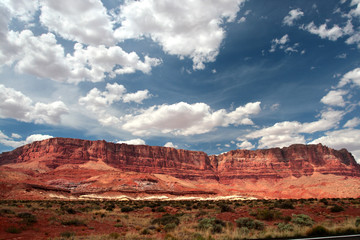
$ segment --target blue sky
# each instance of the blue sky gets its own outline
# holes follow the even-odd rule
[[[210,154],[217,154],[234,149],[252,149],[288,146],[295,143],[310,144],[320,143],[336,149],[347,148],[360,162],[360,118],[359,114],[360,62],[360,0],[326,1],[286,1],[248,0],[194,1],[146,0],[132,1],[110,0],[55,1],[47,0],[31,1],[21,0],[17,1],[5,0],[0,3],[0,151],[8,151],[27,143],[51,137],[65,137],[164,146],[204,151]]]

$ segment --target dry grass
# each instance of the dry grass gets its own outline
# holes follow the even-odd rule
[[[36,216],[39,222],[46,222],[47,229],[40,229],[33,233],[50,232],[51,236],[44,237],[44,239],[88,239],[92,240],[115,239],[155,239],[178,240],[195,239],[199,240],[208,239],[224,239],[228,240],[243,239],[257,239],[286,238],[306,236],[313,234],[329,234],[333,235],[360,232],[360,219],[355,227],[356,217],[360,205],[360,199],[327,199],[328,206],[317,200],[291,200],[295,209],[284,209],[275,207],[282,203],[274,200],[244,201],[234,202],[229,201],[217,202],[212,201],[206,202],[131,202],[127,203],[117,202],[52,202],[41,201],[23,202],[0,201],[0,215],[8,220],[8,226],[23,227],[22,219],[16,216],[22,212],[28,212]],[[236,226],[236,218],[246,217],[255,220],[258,214],[253,216],[249,215],[250,209],[256,212],[264,213],[262,209],[282,212],[281,216],[274,218],[264,218],[260,221],[265,224],[265,230],[259,230]],[[282,218],[301,213],[308,214],[314,221],[313,226],[300,226],[288,219]],[[161,222],[152,220],[162,218],[166,214],[179,219],[178,223]],[[346,212],[332,213],[328,207],[337,204],[345,207]],[[20,237],[25,233],[29,234],[32,228],[25,228],[19,233],[14,233],[12,237]],[[230,206],[234,211],[222,212],[219,206],[224,204]],[[198,227],[203,218],[209,219],[209,227]],[[75,219],[79,220],[80,225],[73,224],[65,225],[61,223]],[[124,206],[129,206],[134,210],[125,213],[120,210]],[[163,212],[153,211],[161,206],[167,211]],[[116,204],[114,209],[107,210],[108,205]],[[68,209],[74,209],[76,213],[69,214]],[[38,223],[34,223],[34,229],[39,227]],[[0,238],[8,238],[3,236],[0,229]],[[42,215],[46,217],[42,221]],[[52,234],[56,230],[56,235]]]

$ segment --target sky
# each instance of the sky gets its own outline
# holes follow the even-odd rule
[[[336,149],[347,148],[360,163],[360,0],[320,0],[316,1],[290,0],[275,1],[261,0],[213,0],[209,1],[191,0],[176,1],[168,0],[64,0],[60,1],[46,0],[1,0],[0,5],[0,152],[7,151],[31,142],[53,137],[66,137],[122,143],[172,147],[216,154],[236,149],[259,149],[288,146],[292,144],[322,144]]]

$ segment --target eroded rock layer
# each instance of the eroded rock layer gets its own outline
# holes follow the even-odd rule
[[[155,146],[118,144],[101,141],[93,141],[63,138],[52,138],[23,146],[12,151],[0,154],[0,198],[25,198],[46,199],[53,194],[64,194],[70,196],[98,196],[95,194],[125,194],[134,196],[153,195],[159,194],[177,196],[220,196],[235,195],[278,198],[301,197],[360,197],[360,167],[351,154],[345,149],[335,150],[322,145],[293,145],[289,147],[260,150],[234,150],[223,154],[209,156],[203,152]],[[348,187],[344,183],[351,183]]]

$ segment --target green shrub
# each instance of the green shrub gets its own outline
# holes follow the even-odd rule
[[[163,206],[161,206],[157,207],[154,211],[155,212],[166,212],[166,211]]]
[[[64,225],[69,226],[69,225],[78,226],[86,226],[85,222],[82,220],[78,219],[74,218],[76,219],[66,220],[61,222],[63,226]]]
[[[279,223],[278,226],[279,231],[294,231],[294,226],[292,224],[286,223]]]
[[[302,214],[297,214],[299,215],[294,214],[292,215],[292,219],[291,221],[295,224],[302,226],[311,226],[315,223],[314,222],[308,215]]]
[[[206,240],[205,236],[204,238],[200,233],[194,233],[193,238],[191,239],[196,240]]]
[[[21,230],[18,228],[14,226],[11,226],[5,229],[5,231],[9,233],[16,234],[21,233]]]
[[[109,211],[113,211],[114,208],[115,210],[115,206],[116,207],[114,203],[110,202],[112,203],[107,203],[104,207],[105,210]]]
[[[176,225],[179,225],[180,221],[180,220],[177,216],[168,214],[164,214],[161,218],[154,219],[151,223],[153,224],[157,224],[162,225],[164,226],[168,224],[173,223]]]
[[[15,212],[9,209],[0,209],[0,215],[7,214],[15,214]]]
[[[360,217],[357,217],[355,221],[355,226],[358,227],[360,226]]]
[[[126,206],[121,208],[121,212],[130,212],[134,210],[135,209],[129,206]]]
[[[324,205],[328,205],[328,203],[327,199],[324,199],[324,198],[319,201],[322,202]]]
[[[233,212],[235,211],[231,208],[233,207],[231,207],[225,203],[221,203],[220,205],[219,203],[220,211],[223,212]]]
[[[294,207],[292,202],[289,200],[286,201],[278,202],[275,203],[275,207],[283,209],[295,209],[295,207]]]
[[[244,217],[245,218],[240,218],[236,220],[237,227],[242,228],[244,227],[250,229],[263,230],[265,228],[265,224],[263,222],[256,220],[254,220],[250,218]]]
[[[17,218],[18,217],[23,219],[23,223],[25,223],[27,225],[31,225],[37,222],[36,216],[32,214],[27,212],[25,212],[17,214]]]
[[[337,212],[345,211],[343,210],[345,209],[341,206],[335,204],[334,206],[330,208],[330,211],[334,213]]]
[[[151,233],[151,231],[147,228],[143,229],[140,233],[142,235],[150,235]]]
[[[202,218],[204,219],[200,219],[198,224],[197,228],[201,230],[206,230],[210,229],[212,233],[221,233],[223,229],[226,225],[227,224],[223,221],[219,219],[211,218]]]
[[[73,232],[65,231],[67,232],[63,232],[59,235],[64,238],[69,238],[75,236],[75,233]]]
[[[257,209],[256,215],[255,216],[258,220],[262,220],[271,221],[276,219],[280,219],[282,214],[282,213],[276,210],[266,209]]]
[[[118,239],[120,236],[120,234],[115,232],[111,233],[109,235],[110,240],[111,239]]]
[[[326,228],[323,226],[320,225],[316,226],[310,229],[306,234],[308,236],[326,236],[330,234],[330,231]]]
[[[113,226],[118,228],[120,227],[123,227],[123,224],[119,223],[117,223]]]
[[[174,223],[169,223],[164,226],[164,230],[167,232],[171,231],[175,229],[177,225]]]

